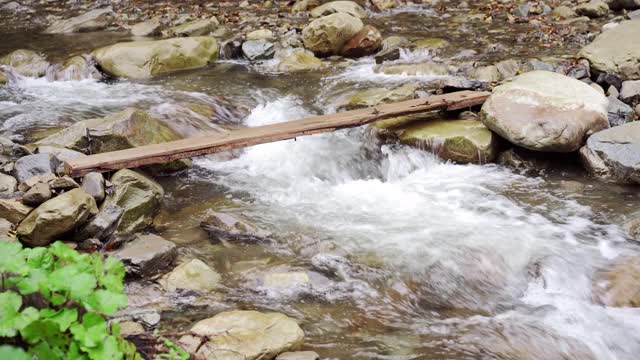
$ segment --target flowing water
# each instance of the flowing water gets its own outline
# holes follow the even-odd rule
[[[214,266],[224,276],[216,303],[172,313],[160,326],[165,330],[186,329],[194,320],[211,315],[221,308],[246,308],[281,311],[298,319],[306,333],[305,345],[325,358],[354,359],[636,359],[640,351],[640,309],[605,307],[594,302],[593,275],[616,257],[639,254],[637,246],[628,244],[617,225],[636,209],[639,198],[636,190],[592,181],[575,167],[562,167],[538,177],[525,176],[496,165],[458,165],[442,162],[426,152],[404,146],[379,144],[365,128],[359,128],[257,146],[241,151],[196,159],[194,169],[182,175],[158,179],[168,191],[156,231],[179,245],[182,256],[196,256]],[[68,124],[135,106],[148,110],[188,136],[230,127],[263,125],[335,111],[338,96],[349,89],[429,81],[438,77],[428,73],[416,76],[375,74],[373,59],[363,59],[311,74],[274,74],[274,63],[251,65],[241,62],[221,62],[212,67],[145,82],[49,81],[16,77],[10,86],[0,88],[0,125],[3,133],[29,142]],[[269,234],[270,243],[244,245],[212,244],[197,224],[212,210],[241,213]],[[421,34],[455,24],[424,9],[411,8],[375,19],[382,24],[393,17],[408,34]],[[284,287],[267,287],[258,280],[262,272],[309,272],[312,281]],[[28,40],[33,48],[51,52],[51,39],[35,35],[17,38],[2,44],[7,49]],[[63,49],[79,52],[91,48],[60,38]],[[423,61],[432,54],[405,53],[399,62]],[[195,106],[214,108],[215,122],[193,110]],[[464,48],[473,48],[473,42],[458,34],[449,39]],[[103,35],[102,42],[122,41],[121,36]],[[423,18],[434,18],[425,27]],[[513,45],[514,52],[527,48]]]

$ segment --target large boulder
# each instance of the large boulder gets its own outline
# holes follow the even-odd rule
[[[113,185],[113,189],[102,204],[103,209],[110,205],[115,205],[123,209],[123,213],[116,231],[121,234],[129,234],[143,229],[151,224],[154,216],[157,212],[164,192],[163,188],[153,180],[146,176],[138,172],[126,169],[121,169],[112,176],[111,181]]]
[[[150,41],[139,41],[120,43],[94,50],[93,54],[102,71],[112,76],[142,79],[177,71],[203,67],[217,60],[219,50],[217,40],[212,37],[201,36],[199,37],[189,37]]]
[[[95,9],[73,18],[56,21],[47,28],[44,32],[49,34],[60,33],[86,32],[102,30],[106,28],[114,22],[115,14],[111,8],[107,8],[103,9]]]
[[[497,137],[480,122],[474,120],[428,120],[414,123],[395,129],[402,143],[431,151],[443,159],[463,163],[486,163],[491,161],[495,158],[497,151]]]
[[[201,19],[192,21],[170,28],[163,32],[164,35],[168,37],[177,37],[196,36],[200,36],[207,35],[215,30],[219,25],[219,21],[214,17],[206,19]]]
[[[580,154],[587,169],[596,176],[604,179],[608,179],[623,183],[629,183],[640,184],[640,122],[632,122],[618,126],[599,132],[589,137],[585,146],[580,150]]]
[[[44,246],[71,232],[82,224],[91,216],[97,214],[98,210],[95,201],[92,196],[80,189],[74,189],[45,202],[29,214],[20,224],[17,229],[17,235],[22,242],[30,246]]]
[[[585,83],[563,75],[547,71],[533,71],[516,77],[509,83],[496,87],[483,106],[481,112],[482,121],[490,129],[514,144],[534,151],[563,152],[572,152],[578,150],[584,143],[588,136],[608,127],[607,113],[608,101],[605,96]]]
[[[352,1],[333,1],[324,4],[315,8],[310,11],[310,15],[313,17],[320,17],[337,13],[345,13],[352,16],[359,18],[363,18],[367,17],[367,15],[362,7],[358,4]]]
[[[272,359],[281,353],[298,349],[304,341],[304,333],[295,320],[280,313],[262,313],[255,311],[230,311],[218,314],[213,317],[199,321],[191,329],[192,335],[187,335],[180,339],[180,343],[187,350],[204,359],[240,359],[247,360]],[[204,340],[204,344],[199,343]]]
[[[345,13],[336,13],[331,15],[325,16],[312,21],[303,30],[303,38],[304,46],[318,55],[332,55],[339,54],[345,43],[355,36],[364,26],[360,19]]]
[[[125,244],[122,248],[108,254],[120,260],[124,263],[127,275],[131,277],[146,277],[162,273],[167,271],[175,260],[177,256],[177,250],[175,244],[156,235],[152,234],[140,235],[130,242]]]
[[[640,19],[636,19],[622,22],[617,26],[602,33],[590,44],[585,47],[579,52],[579,56],[587,59],[591,63],[591,68],[604,73],[617,73],[625,80],[640,79],[640,41],[636,41],[640,38]]]
[[[18,49],[0,58],[0,65],[5,65],[10,66],[18,73],[25,76],[37,77],[44,76],[50,64],[44,57],[35,52],[30,50]]]
[[[182,139],[180,135],[164,123],[150,116],[144,111],[133,108],[129,108],[120,112],[112,114],[106,117],[81,121],[39,141],[38,145],[47,145],[66,148],[91,154],[114,151]],[[178,160],[167,164],[150,166],[151,169],[159,171],[177,171],[189,168],[191,164],[189,160]]]
[[[195,291],[206,292],[214,290],[219,284],[221,277],[217,272],[202,261],[197,259],[193,259],[180,265],[160,279],[160,283],[163,288],[168,291],[175,291],[179,289],[191,290]]]

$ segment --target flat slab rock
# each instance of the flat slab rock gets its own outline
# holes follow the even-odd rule
[[[629,183],[640,184],[640,122],[632,122],[599,132],[591,136],[584,147],[580,150],[580,154],[588,170],[600,178],[612,180],[622,183]]]
[[[177,250],[175,244],[156,235],[152,234],[148,234],[138,236],[132,241],[126,244],[121,248],[109,254],[123,261],[128,276],[136,277],[151,276],[164,271],[172,264],[177,256]]]

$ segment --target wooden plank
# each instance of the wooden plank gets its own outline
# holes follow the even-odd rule
[[[313,117],[263,126],[234,130],[229,132],[150,145],[118,151],[102,153],[67,161],[65,165],[67,174],[78,178],[90,172],[103,172],[171,161],[260,144],[295,138],[301,136],[334,131],[341,129],[355,127],[386,119],[436,110],[458,110],[483,103],[490,94],[486,92],[462,91],[453,93],[381,105],[373,107]]]

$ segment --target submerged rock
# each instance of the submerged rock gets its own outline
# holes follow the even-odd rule
[[[444,76],[449,74],[449,70],[446,65],[434,62],[424,62],[426,63],[412,64],[405,64],[379,65],[374,68],[374,72],[390,75],[396,75],[417,76],[421,75]]]
[[[627,80],[640,79],[640,42],[633,39],[640,39],[640,19],[636,19],[622,22],[616,27],[603,32],[590,44],[585,47],[579,52],[579,56],[586,58],[590,62],[592,69],[605,73],[616,73],[622,76],[623,80]]]
[[[215,316],[198,322],[191,328],[191,332],[194,336],[187,335],[180,339],[179,343],[188,351],[206,359],[240,359],[249,360],[272,359],[281,353],[298,349],[304,341],[304,333],[295,320],[279,313],[262,313],[255,311],[231,311],[220,313]],[[205,343],[201,345],[201,339],[205,339]]]
[[[62,33],[85,32],[103,30],[112,24],[115,18],[115,14],[111,8],[106,8],[104,9],[94,9],[79,16],[68,19],[59,20],[50,25],[44,32],[49,34]]]
[[[317,19],[308,24],[302,31],[304,46],[308,49],[319,55],[334,55],[339,54],[345,43],[355,36],[364,26],[361,20],[345,13],[337,13],[326,16]]]
[[[201,228],[205,230],[211,239],[215,241],[233,241],[245,243],[252,243],[265,241],[265,234],[264,234],[239,216],[225,213],[213,213],[210,217],[200,223]]]
[[[120,43],[94,50],[93,54],[102,71],[113,76],[140,79],[161,75],[181,70],[195,69],[206,66],[217,59],[219,51],[216,39],[211,37],[201,36],[199,37],[175,38],[163,40],[149,41],[139,41]]]
[[[585,146],[580,150],[580,154],[587,169],[594,175],[601,178],[613,180],[617,182],[624,183],[640,184],[640,122],[631,122],[599,132],[589,137]]]
[[[607,113],[608,101],[605,96],[585,83],[556,73],[545,71],[533,71],[516,77],[512,82],[496,87],[483,106],[480,114],[484,124],[490,129],[514,144],[531,150],[557,152],[570,152],[578,150],[584,143],[588,136],[608,127]]]
[[[378,29],[370,25],[366,25],[356,34],[344,44],[340,53],[344,56],[354,58],[370,55],[378,51],[380,48],[382,40],[382,36]]]
[[[19,49],[12,52],[0,58],[0,65],[5,65],[10,66],[19,74],[24,76],[35,77],[44,76],[50,64],[46,59],[46,58],[33,51],[29,50]]]
[[[69,233],[81,225],[90,217],[98,213],[98,210],[94,199],[88,194],[80,189],[74,189],[45,202],[29,214],[20,224],[17,229],[17,233],[20,240],[24,243],[30,246],[44,246],[52,242]]]
[[[163,32],[164,35],[168,37],[173,37],[200,36],[207,35],[215,30],[219,25],[219,21],[214,17],[206,19],[201,19],[189,22],[170,28]]]
[[[431,120],[433,121],[414,122],[408,125],[395,129],[402,143],[407,144],[431,151],[443,159],[463,163],[486,163],[491,161],[495,158],[497,151],[497,137],[480,122],[473,120]]]
[[[183,289],[204,292],[212,291],[217,287],[221,279],[220,275],[216,271],[200,260],[193,259],[178,266],[172,271],[159,280],[162,287],[168,291],[175,291],[178,289]]]
[[[123,234],[129,234],[143,229],[151,224],[155,215],[159,208],[161,199],[164,194],[163,188],[153,180],[138,172],[126,169],[122,169],[115,173],[111,178],[111,182],[114,186],[113,190],[106,198],[102,206],[102,210],[110,205],[116,205],[124,210],[117,229],[118,233]]]
[[[366,18],[367,16],[363,8],[354,1],[332,1],[317,7],[310,11],[310,15],[313,17],[320,17],[337,13],[345,13],[354,17],[361,18]]]
[[[140,235],[130,242],[125,244],[122,248],[108,254],[122,261],[125,266],[127,275],[133,277],[147,277],[164,272],[172,265],[177,256],[176,245],[173,243],[153,234],[147,234],[145,235]]]

